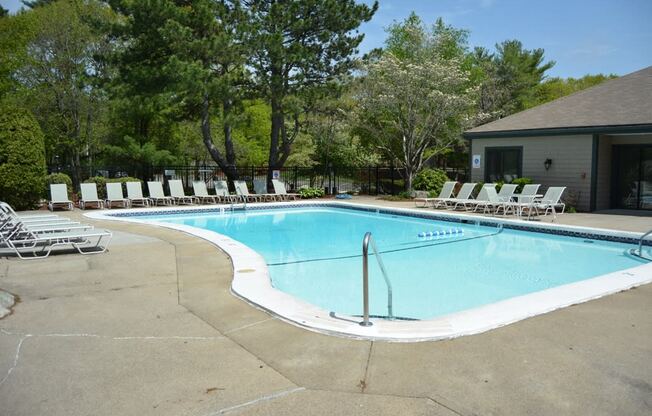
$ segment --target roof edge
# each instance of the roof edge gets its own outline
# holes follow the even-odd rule
[[[565,127],[544,128],[530,129],[508,130],[488,131],[474,132],[468,131],[463,133],[463,138],[468,139],[495,138],[520,137],[547,136],[564,135],[593,134],[641,133],[652,133],[652,123],[646,123],[644,124],[618,125],[605,125]]]

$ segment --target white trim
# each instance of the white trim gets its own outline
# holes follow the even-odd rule
[[[363,339],[409,342],[444,339],[479,333],[531,317],[652,282],[652,262],[635,267],[536,292],[507,299],[494,303],[431,319],[415,321],[391,321],[380,319],[372,319],[374,326],[364,327],[357,324],[360,318],[347,316],[333,317],[325,310],[274,288],[271,283],[266,263],[262,256],[242,243],[216,232],[185,225],[168,223],[160,221],[145,221],[132,217],[121,217],[97,211],[83,214],[93,219],[129,222],[159,226],[184,232],[209,241],[228,254],[233,264],[234,274],[231,288],[232,293],[254,306],[290,323],[318,332]],[[480,217],[474,215],[431,211],[433,215],[523,226],[534,230],[543,228],[631,238],[640,237],[641,233],[626,232],[594,228],[542,223],[531,225],[521,220]],[[247,204],[248,207],[266,206],[277,207],[316,204],[332,205],[337,204],[397,212],[407,212],[423,214],[423,210],[382,207],[344,202],[322,201],[304,201],[288,203]],[[199,207],[186,206],[185,207],[143,208],[128,210],[144,214],[156,214],[168,211],[191,211]],[[200,206],[207,209],[212,206]]]

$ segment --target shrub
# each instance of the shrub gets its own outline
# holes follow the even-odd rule
[[[43,196],[44,184],[46,173],[44,142],[44,136],[35,118],[29,111],[15,107],[3,106],[0,109],[0,200],[9,203],[14,209],[21,210],[33,208],[38,204]]]
[[[67,184],[67,191],[70,196],[73,192],[73,187],[71,178],[67,174],[63,173],[53,173],[45,177],[46,189],[46,194],[49,190],[49,184]]]
[[[313,188],[307,187],[309,188],[302,188],[298,191],[302,199],[309,199],[322,197],[324,194],[324,190],[320,188]]]
[[[440,193],[444,183],[450,180],[444,171],[439,169],[422,169],[415,177],[413,181],[413,188],[416,190],[421,190],[434,192],[438,195]]]
[[[523,178],[519,178],[512,180],[511,184],[517,184],[518,186],[516,192],[518,193],[522,192],[524,185],[533,183],[533,179],[524,177]]]

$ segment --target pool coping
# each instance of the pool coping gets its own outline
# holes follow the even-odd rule
[[[247,246],[222,234],[190,226],[149,220],[138,220],[139,216],[153,214],[179,214],[229,211],[229,205],[203,205],[128,209],[122,211],[102,210],[83,214],[89,218],[104,220],[129,222],[172,229],[194,235],[210,242],[222,250],[232,259],[234,274],[231,287],[232,293],[250,304],[292,324],[317,332],[359,339],[401,342],[411,342],[447,339],[480,333],[531,317],[629,289],[652,282],[652,262],[631,268],[507,299],[490,304],[426,320],[410,321],[393,321],[372,318],[373,326],[364,328],[358,324],[362,318],[344,315],[339,316],[279,290],[272,286],[266,263],[262,256]],[[485,225],[501,225],[506,228],[574,236],[593,239],[632,243],[636,242],[642,233],[546,223],[527,223],[522,220],[492,217],[482,217],[468,214],[409,208],[398,208],[337,201],[296,201],[288,202],[246,204],[246,210],[275,209],[298,207],[336,207],[456,222],[470,222]],[[242,209],[243,205],[237,205],[235,209]]]

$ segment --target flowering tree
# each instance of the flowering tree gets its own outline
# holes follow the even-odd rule
[[[398,162],[405,172],[406,189],[411,190],[414,176],[422,167],[426,160],[456,145],[460,139],[460,133],[468,123],[477,90],[470,85],[468,72],[463,69],[460,61],[456,58],[444,59],[438,54],[423,54],[417,59],[400,59],[391,53],[385,53],[380,59],[367,65],[366,75],[362,80],[358,90],[359,107],[357,115],[359,127],[367,131],[373,144],[386,156]]]

